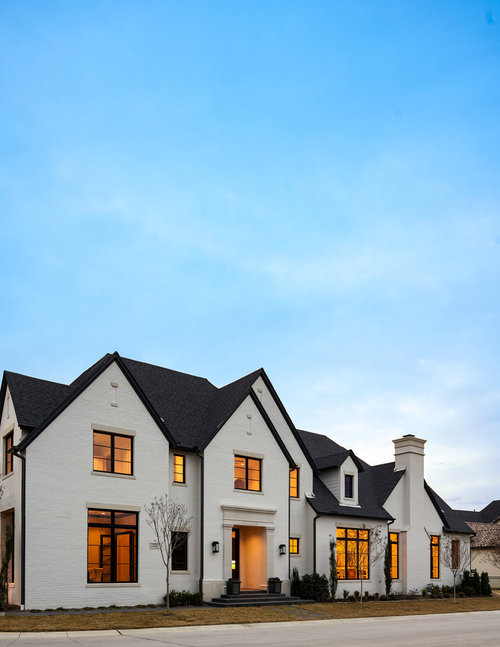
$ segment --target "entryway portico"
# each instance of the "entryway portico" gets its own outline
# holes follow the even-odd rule
[[[266,590],[268,578],[273,576],[275,548],[274,544],[275,520],[276,510],[268,508],[253,508],[240,506],[222,505],[223,519],[223,580],[236,576],[241,580],[241,588],[255,590],[259,589]]]

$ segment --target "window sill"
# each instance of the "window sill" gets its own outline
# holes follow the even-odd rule
[[[87,583],[85,588],[103,588],[107,587],[112,588],[134,587],[138,587],[142,586],[138,583],[118,583],[102,582],[100,583]]]
[[[191,571],[187,570],[171,570],[171,574],[174,575],[189,575]]]
[[[1,478],[2,481],[10,477],[14,474],[14,470],[13,470],[7,474],[3,474]]]
[[[186,483],[182,483],[173,481],[172,484],[173,486],[184,487],[188,487],[188,484]]]
[[[242,489],[238,489],[234,488],[233,491],[233,492],[238,493],[244,493],[258,495],[262,495],[264,494],[263,491],[258,491]]]
[[[111,477],[123,478],[131,480],[135,480],[137,478],[133,475],[129,475],[110,472],[96,471],[91,471],[91,474],[94,475],[102,476]]]
[[[297,497],[289,497],[290,499],[290,501],[300,501],[301,499],[301,497],[299,496]]]
[[[290,556],[290,558],[296,558],[301,557],[301,555],[296,553],[291,553]]]

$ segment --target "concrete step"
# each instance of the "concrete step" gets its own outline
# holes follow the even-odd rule
[[[269,606],[282,605],[304,604],[313,603],[313,600],[304,600],[294,596],[287,596],[284,594],[272,594],[255,592],[251,595],[246,592],[239,595],[229,595],[225,594],[218,598],[213,598],[211,602],[205,603],[210,606],[223,607]]]

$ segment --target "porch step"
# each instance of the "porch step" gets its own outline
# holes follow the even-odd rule
[[[287,596],[283,593],[279,594],[269,593],[261,591],[244,591],[237,595],[232,595],[224,594],[217,598],[213,598],[211,602],[205,603],[210,606],[221,607],[237,607],[287,605],[313,603],[313,600],[305,600],[295,596]]]

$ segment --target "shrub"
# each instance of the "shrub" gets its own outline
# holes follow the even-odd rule
[[[476,595],[481,595],[481,580],[479,574],[475,569],[472,573],[472,587],[474,588],[475,594]]]
[[[187,606],[198,606],[202,605],[203,601],[203,595],[200,593],[191,593],[185,590],[177,591],[173,589],[170,592],[169,597],[170,607]],[[163,597],[164,602],[166,602],[166,593]]]
[[[480,577],[481,587],[481,594],[485,596],[490,596],[492,592],[491,587],[489,581],[489,576],[487,572],[482,572]]]
[[[464,595],[465,596],[473,596],[475,595],[475,591],[473,587],[471,586],[463,586],[461,591]]]
[[[324,602],[329,600],[329,583],[326,575],[319,575],[317,572],[312,574],[306,574],[302,577],[301,581],[300,594],[303,599],[310,599],[319,602]]]
[[[291,591],[291,595],[294,596],[300,597],[301,591],[301,585],[299,573],[297,567],[294,567],[292,571]]]
[[[345,589],[343,591],[343,597],[345,601],[347,599],[349,595],[349,591]]]

